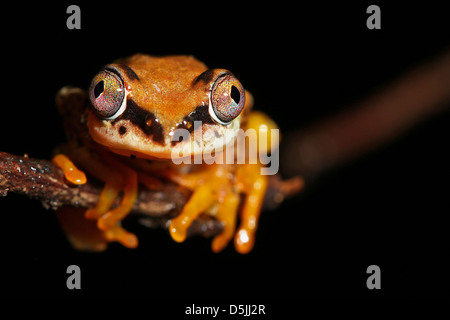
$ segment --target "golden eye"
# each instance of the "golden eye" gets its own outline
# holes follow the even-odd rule
[[[239,116],[245,104],[245,91],[241,83],[232,74],[227,72],[219,76],[213,84],[210,97],[212,110],[210,108],[210,114],[213,119],[219,123],[226,125]]]
[[[117,73],[105,69],[99,72],[92,80],[89,91],[89,97],[93,108],[97,115],[103,119],[110,120],[114,119],[121,115],[125,109],[126,104],[125,101],[125,89],[123,81]]]

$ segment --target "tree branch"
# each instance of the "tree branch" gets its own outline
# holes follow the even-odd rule
[[[4,152],[0,152],[0,196],[6,196],[8,192],[13,192],[26,195],[32,198],[41,200],[44,207],[54,209],[67,205],[72,206],[86,208],[94,207],[98,200],[103,185],[89,176],[87,184],[76,186],[67,183],[61,170],[50,161],[12,155]],[[190,196],[190,191],[170,182],[165,181],[159,190],[148,190],[144,188],[140,188],[139,194],[129,218],[139,219],[145,225],[152,227],[166,227],[168,219],[177,216]],[[264,208],[272,209],[281,203],[284,199],[297,193],[302,188],[302,180],[297,177],[283,182],[279,176],[271,176],[270,185],[265,199]],[[195,222],[189,232],[191,234],[201,234],[206,237],[216,234],[222,229],[222,225],[216,220],[205,216]],[[116,204],[120,203],[118,198]]]

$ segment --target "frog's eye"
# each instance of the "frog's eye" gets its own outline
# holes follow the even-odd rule
[[[111,120],[116,118],[124,112],[126,106],[125,95],[125,89],[123,81],[117,73],[107,70],[102,70],[92,80],[89,91],[89,97],[94,110],[98,116],[106,120]]]
[[[209,112],[211,117],[217,122],[221,124],[226,125],[239,116],[245,104],[245,91],[241,83],[230,73],[224,73],[218,77],[212,86],[210,97],[210,103]]]

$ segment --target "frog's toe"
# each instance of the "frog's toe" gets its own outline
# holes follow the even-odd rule
[[[73,184],[74,184],[78,185],[87,183],[87,179],[85,173],[77,168],[74,164],[66,155],[62,154],[57,154],[57,155],[53,157],[52,162],[56,165],[61,168],[63,172],[66,179]]]
[[[128,232],[120,226],[118,225],[115,226],[104,231],[104,234],[107,240],[110,242],[116,241],[121,243],[124,246],[132,249],[137,247],[138,245],[138,240],[136,236],[132,233]]]
[[[169,230],[170,234],[174,240],[178,242],[182,242],[186,239],[187,231],[190,226],[195,219],[203,212],[209,208],[213,204],[214,198],[213,193],[211,189],[208,185],[202,185],[196,189],[191,197],[187,203],[184,207],[181,213],[175,218],[171,219]]]
[[[100,194],[99,199],[95,207],[87,210],[86,209],[85,216],[88,219],[92,219],[96,220],[103,216],[109,209],[113,204],[119,194],[121,187],[120,187],[122,180],[116,176],[114,179],[111,179],[106,182]]]
[[[268,177],[260,174],[260,166],[255,164],[244,164],[239,167],[237,173],[237,178],[240,190],[245,194],[245,197],[240,214],[240,225],[234,239],[234,243],[236,250],[240,253],[245,254],[251,251],[254,245],[255,239],[255,235],[262,206],[265,194],[268,184]]]
[[[222,222],[224,226],[223,231],[213,239],[212,244],[212,248],[213,252],[219,252],[225,248],[233,237],[235,230],[237,212],[239,204],[239,196],[233,193],[229,193],[224,199],[222,203],[220,204],[216,218]]]
[[[264,199],[265,192],[267,188],[268,181],[267,177],[261,175],[254,179],[252,184],[248,187],[246,196],[241,213],[241,224],[235,236],[235,247],[238,252],[244,254],[250,252],[254,245],[255,239],[255,235],[261,210]]]
[[[124,180],[123,179],[124,185],[120,188],[123,192],[123,194],[121,202],[119,206],[103,214],[98,220],[98,225],[100,229],[105,230],[113,228],[120,221],[126,217],[131,210],[136,199],[138,194],[138,182],[137,175],[135,171],[127,168],[127,174],[123,176]],[[115,193],[117,190],[116,188],[111,194]]]

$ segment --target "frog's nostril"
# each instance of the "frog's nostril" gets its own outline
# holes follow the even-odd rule
[[[103,93],[104,89],[104,81],[102,80],[98,82],[94,89],[94,95],[96,99]]]

